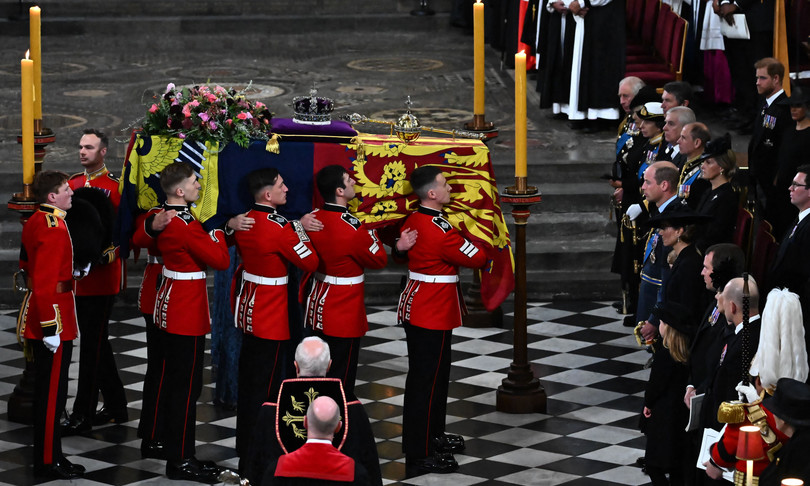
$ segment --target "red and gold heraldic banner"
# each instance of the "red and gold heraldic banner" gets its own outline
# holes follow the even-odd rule
[[[481,293],[483,302],[488,311],[497,308],[514,289],[514,262],[509,234],[500,206],[500,200],[488,149],[484,143],[478,140],[423,137],[407,144],[392,136],[361,134],[348,144],[342,144],[338,147],[320,143],[316,150],[314,173],[325,165],[337,163],[349,169],[356,182],[356,198],[350,202],[350,211],[369,227],[378,229],[383,240],[390,244],[398,234],[399,228],[409,214],[418,208],[419,202],[408,181],[410,173],[417,167],[432,165],[440,167],[452,189],[452,199],[445,209],[447,219],[469,239],[484,249],[488,258],[487,264],[481,271]],[[314,200],[316,206],[322,202],[316,193]],[[319,156],[321,149],[330,151]]]

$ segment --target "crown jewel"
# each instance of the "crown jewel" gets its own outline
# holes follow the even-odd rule
[[[317,89],[311,88],[309,96],[298,96],[293,99],[293,109],[294,109],[293,122],[312,125],[318,125],[329,124],[331,121],[331,114],[334,108],[332,99],[317,96]]]

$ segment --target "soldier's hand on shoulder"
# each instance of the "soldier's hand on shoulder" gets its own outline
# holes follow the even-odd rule
[[[176,210],[162,210],[156,214],[152,220],[151,225],[151,230],[157,233],[163,231],[173,218],[176,216],[177,212]]]
[[[239,214],[229,219],[227,223],[227,227],[235,231],[246,231],[251,230],[255,222],[255,219],[247,216],[246,214]]]
[[[413,229],[406,229],[401,232],[400,237],[397,241],[396,246],[397,251],[402,252],[406,252],[410,250],[414,245],[417,239],[418,235],[417,230]]]
[[[315,232],[323,230],[324,226],[323,222],[319,221],[313,213],[307,213],[300,218],[300,221],[306,232]]]

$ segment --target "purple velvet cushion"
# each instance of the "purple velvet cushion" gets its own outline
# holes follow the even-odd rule
[[[358,134],[347,121],[332,120],[329,124],[317,125],[312,125],[297,123],[289,118],[272,118],[272,132],[282,135],[315,135],[338,136],[352,137]]]

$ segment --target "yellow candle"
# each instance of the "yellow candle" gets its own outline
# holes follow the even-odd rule
[[[33,61],[28,59],[28,53],[26,53],[26,59],[21,59],[21,93],[22,115],[22,144],[23,166],[23,184],[29,184],[33,183],[34,175],[34,110],[33,95],[34,91],[33,84]]]
[[[34,6],[29,9],[30,23],[30,57],[33,61],[34,65],[33,72],[34,94],[34,119],[42,119],[41,86],[41,22],[40,15],[41,11],[38,6]]]
[[[484,91],[485,85],[485,75],[484,52],[485,44],[484,21],[484,5],[478,0],[474,5],[474,114],[479,115],[485,114],[485,95]]]
[[[522,51],[515,55],[515,177],[527,177],[527,119],[526,102],[527,98],[526,91],[526,54]]]

